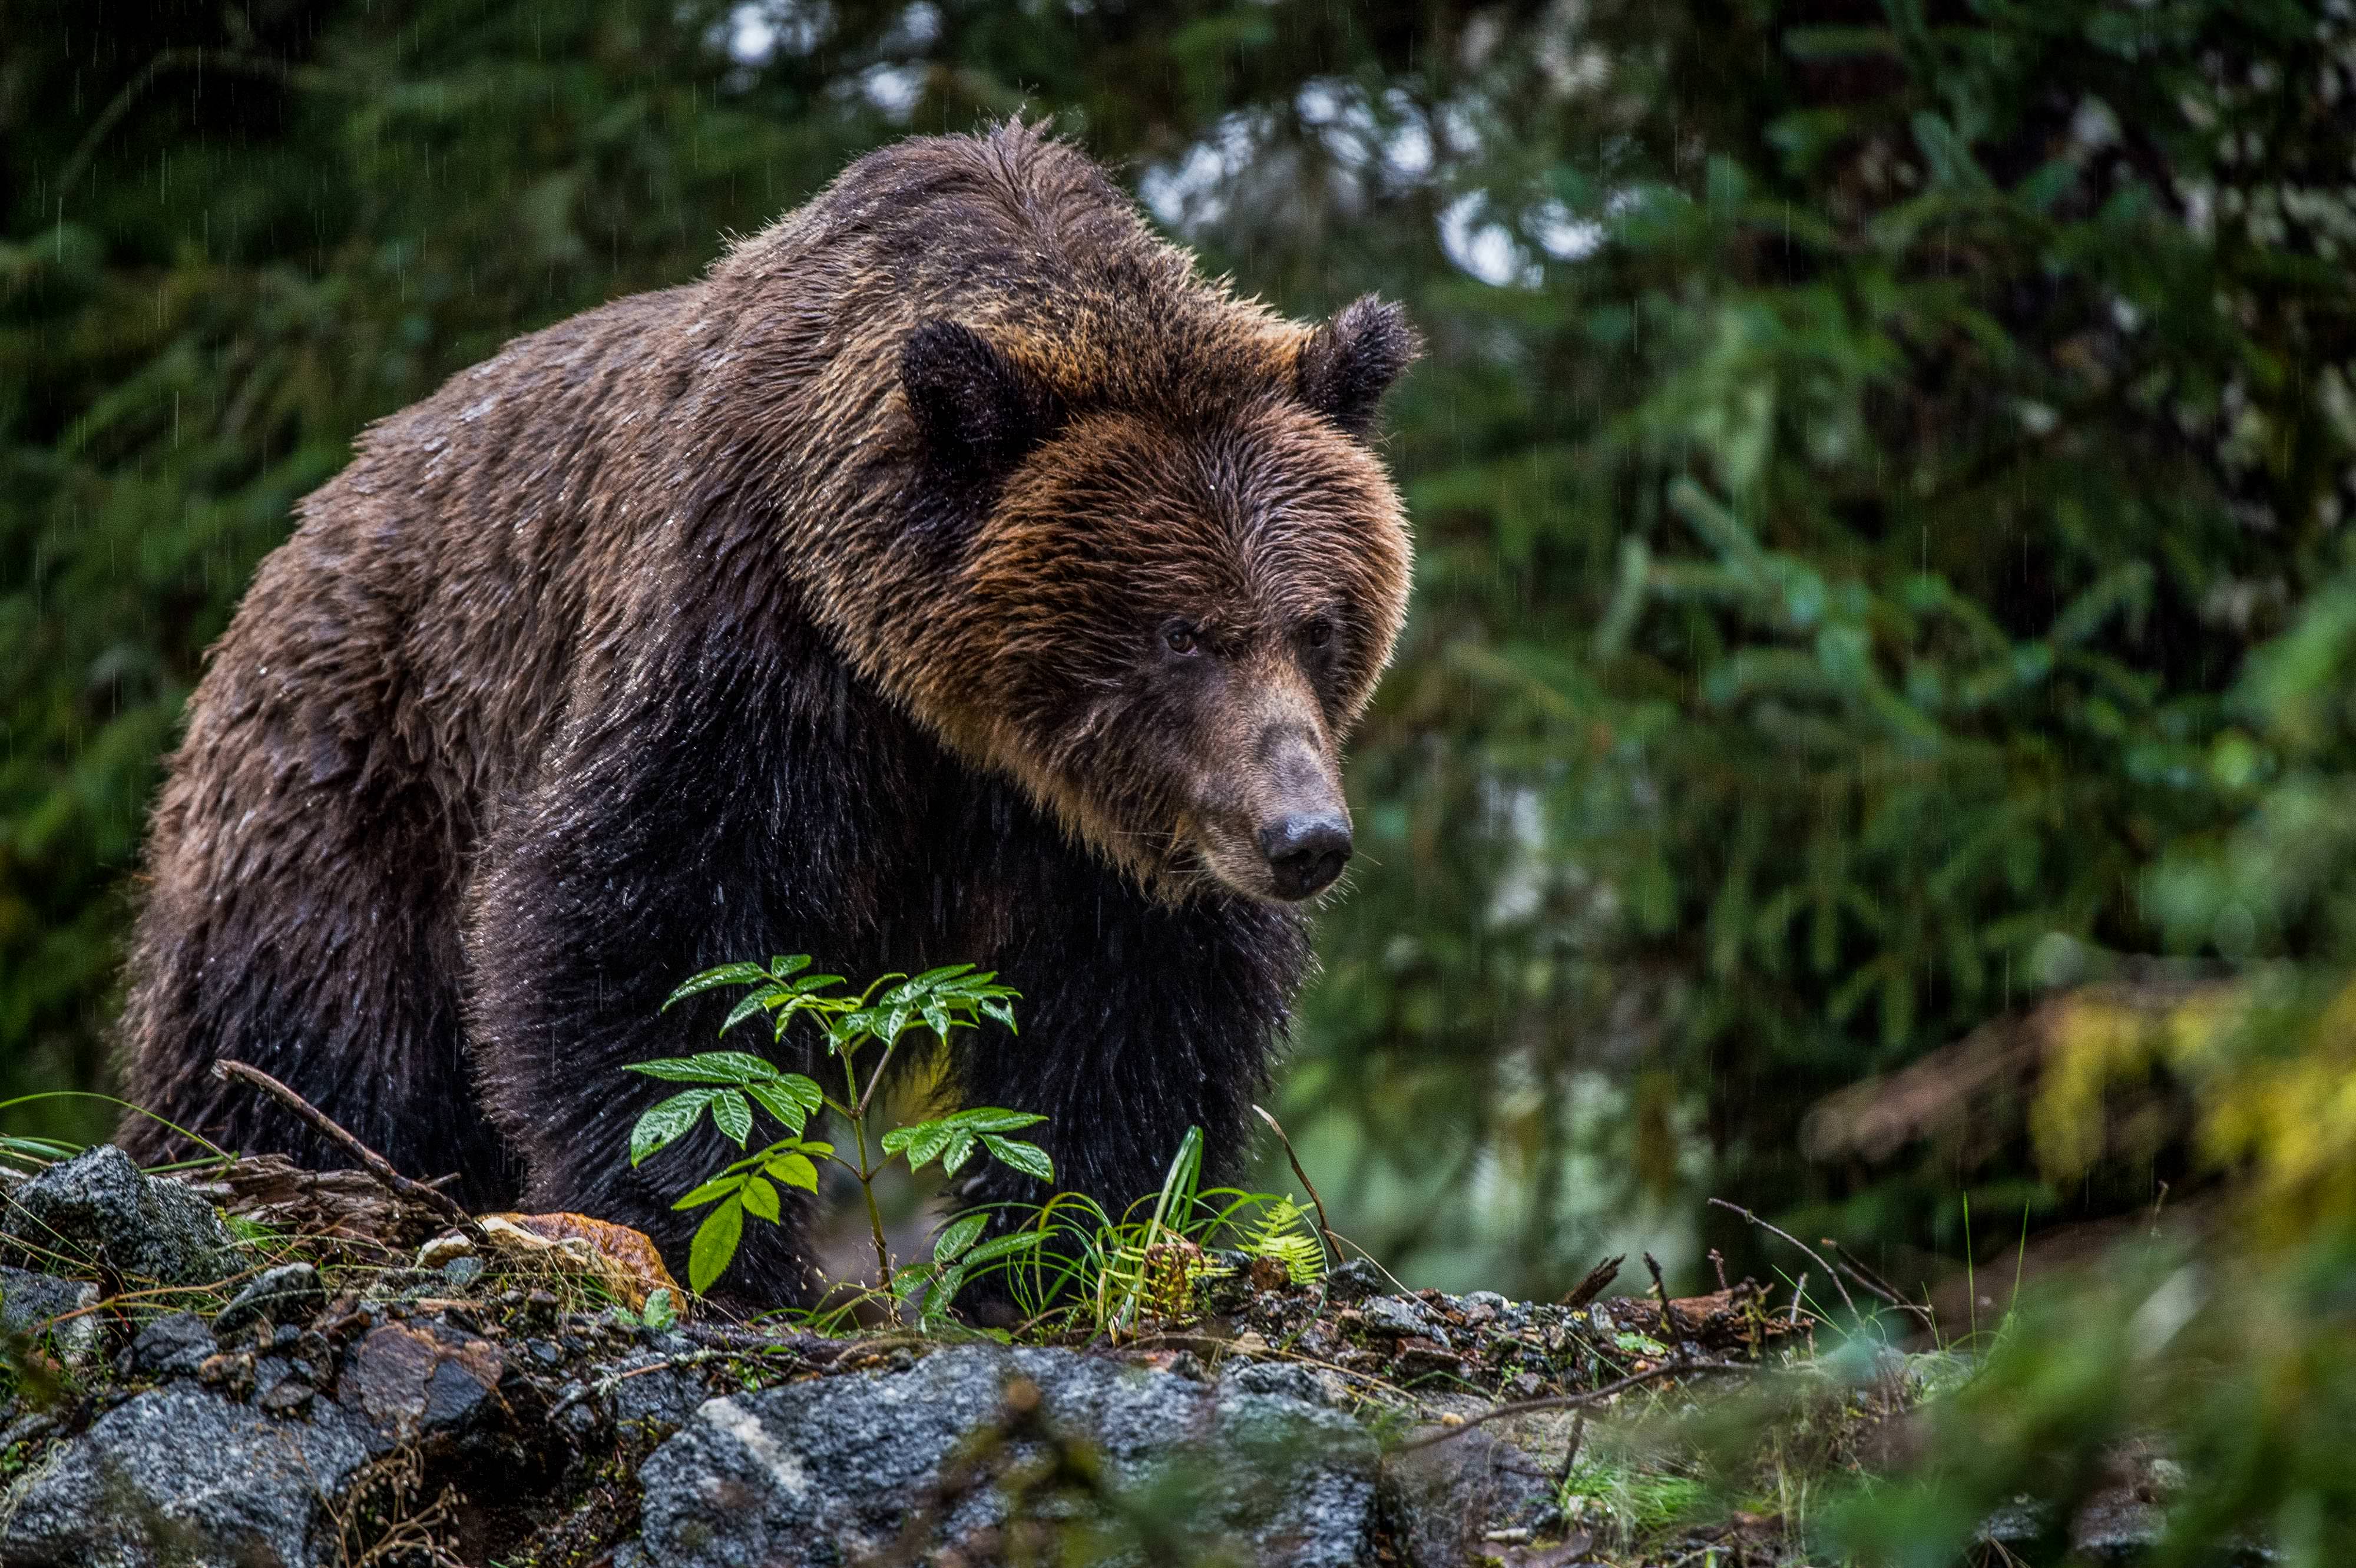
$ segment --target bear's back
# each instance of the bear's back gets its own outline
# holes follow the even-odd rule
[[[801,208],[735,245],[696,284],[618,299],[524,337],[363,434],[351,464],[300,504],[301,526],[264,564],[192,703],[188,746],[251,744],[220,722],[283,708],[271,728],[295,733],[326,725],[374,754],[367,766],[413,768],[444,805],[461,854],[491,804],[528,772],[569,711],[628,678],[648,628],[725,615],[750,634],[809,604],[847,645],[864,641],[857,601],[902,553],[897,495],[912,467],[896,371],[899,347],[921,320],[945,317],[980,328],[1076,403],[1170,403],[1258,392],[1293,328],[1202,278],[1087,156],[1016,121],[978,136],[913,138],[863,156]]]

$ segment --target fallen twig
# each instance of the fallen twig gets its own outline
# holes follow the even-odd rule
[[[1285,1150],[1291,1168],[1308,1194],[1318,1216],[1321,1242],[1327,1253],[1329,1268],[1340,1266],[1344,1261],[1338,1238],[1330,1226],[1322,1199],[1306,1172],[1284,1130],[1272,1114],[1255,1103],[1251,1108],[1274,1132]]]
[[[1894,1287],[1837,1242],[1828,1242],[1837,1255],[1836,1262],[1869,1292],[1893,1306],[1912,1314],[1921,1320],[1926,1328],[1936,1329],[1934,1316],[1927,1306],[1915,1304],[1901,1295]]]
[[[1858,1314],[1856,1305],[1836,1270],[1822,1256],[1792,1235],[1761,1218],[1747,1208],[1714,1197],[1708,1199],[1709,1205],[1725,1208],[1740,1216],[1750,1223],[1783,1239],[1811,1258],[1832,1281],[1853,1315]]]
[[[1673,1316],[1661,1267],[1655,1258],[1647,1251],[1642,1254],[1653,1281],[1659,1314],[1664,1345],[1674,1349],[1682,1337]]]
[[[1647,1371],[1632,1374],[1588,1391],[1504,1404],[1462,1419],[1461,1423],[1401,1444],[1399,1452],[1412,1451],[1447,1441],[1487,1422],[1520,1414],[1557,1409],[1579,1409],[1597,1405],[1629,1390],[1661,1378],[1694,1373],[1753,1372],[1759,1369],[1748,1362],[1687,1360],[1669,1362]]]
[[[1561,1298],[1558,1305],[1574,1309],[1583,1307],[1592,1301],[1613,1282],[1625,1261],[1624,1254],[1610,1256],[1594,1266],[1581,1281]]]
[[[1558,1480],[1559,1485],[1567,1485],[1573,1471],[1585,1437],[1588,1415],[1586,1410],[1580,1409],[1576,1415],[1567,1445]]]
[[[221,1058],[214,1062],[212,1071],[216,1078],[243,1081],[265,1091],[359,1163],[360,1167],[395,1195],[428,1207],[448,1219],[473,1240],[483,1240],[482,1230],[464,1207],[435,1187],[403,1176],[386,1160],[288,1086],[262,1070],[240,1061]]]

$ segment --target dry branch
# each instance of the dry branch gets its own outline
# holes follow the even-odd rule
[[[1707,1200],[1710,1205],[1727,1209],[1739,1215],[1750,1223],[1781,1238],[1812,1259],[1832,1281],[1853,1316],[1858,1316],[1857,1306],[1837,1272],[1822,1256],[1789,1233],[1765,1220],[1741,1206],[1713,1197]]]
[[[361,1167],[393,1194],[436,1210],[474,1238],[480,1239],[480,1231],[472,1216],[454,1199],[434,1187],[401,1175],[390,1163],[282,1081],[248,1064],[222,1058],[214,1063],[212,1072],[218,1078],[246,1082],[265,1091],[359,1164]]]
[[[1649,1370],[1630,1375],[1587,1391],[1504,1404],[1462,1419],[1461,1423],[1401,1444],[1399,1452],[1412,1451],[1447,1441],[1484,1423],[1515,1415],[1556,1409],[1579,1409],[1599,1404],[1624,1391],[1659,1379],[1694,1373],[1753,1372],[1759,1369],[1745,1362],[1689,1360],[1670,1362]]]
[[[1299,1159],[1288,1135],[1274,1117],[1262,1107],[1255,1103],[1251,1108],[1276,1133],[1287,1155],[1290,1167],[1306,1190],[1318,1216],[1321,1242],[1326,1251],[1330,1267],[1339,1267],[1344,1261],[1338,1238],[1331,1229],[1322,1199]]]
[[[1615,1279],[1625,1261],[1625,1254],[1610,1256],[1594,1266],[1581,1281],[1561,1298],[1558,1305],[1574,1309],[1584,1307],[1599,1296]]]

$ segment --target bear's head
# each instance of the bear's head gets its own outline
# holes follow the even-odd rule
[[[1299,902],[1333,885],[1353,850],[1339,750],[1388,658],[1405,616],[1410,568],[1409,539],[1397,491],[1368,444],[1381,396],[1416,353],[1416,338],[1398,309],[1367,297],[1314,330],[1234,310],[1197,332],[1166,325],[1156,351],[1125,353],[1120,385],[1109,393],[1100,367],[1074,369],[1070,338],[929,320],[906,339],[898,366],[925,467],[916,547],[937,553],[947,592],[927,596],[926,714],[957,747],[1014,776],[1068,827],[1162,897],[1176,899],[1215,884],[1258,899]]]

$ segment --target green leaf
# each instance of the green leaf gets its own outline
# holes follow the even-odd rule
[[[749,1137],[752,1126],[752,1110],[744,1096],[733,1089],[719,1090],[712,1102],[711,1111],[715,1125],[741,1148]]]
[[[1034,1125],[1048,1120],[1044,1115],[991,1107],[979,1107],[959,1112],[943,1119],[946,1123],[977,1133],[1004,1133]]]
[[[938,1155],[953,1135],[954,1130],[950,1122],[945,1119],[915,1123],[887,1131],[881,1140],[884,1153],[904,1153],[912,1169],[919,1168]]]
[[[680,984],[662,1004],[663,1010],[687,997],[728,985],[765,983],[773,977],[759,965],[748,961],[723,965],[701,972]]]
[[[731,1077],[701,1065],[698,1058],[659,1058],[625,1065],[625,1069],[664,1080],[719,1084],[734,1082]]]
[[[965,1127],[952,1126],[948,1131],[948,1142],[941,1154],[942,1165],[945,1175],[953,1176],[970,1156],[976,1145],[976,1133]]]
[[[805,954],[785,956],[776,956],[771,959],[768,972],[771,978],[782,981],[809,967],[812,961],[811,956]]]
[[[945,1316],[967,1277],[964,1265],[960,1264],[947,1269],[938,1275],[926,1291],[919,1310],[920,1319],[926,1321],[937,1321]]]
[[[776,1080],[783,1076],[778,1069],[762,1058],[741,1052],[713,1050],[681,1058],[659,1058],[626,1065],[626,1069],[659,1079],[740,1087],[754,1082]]]
[[[743,1191],[744,1205],[747,1212],[772,1223],[777,1223],[780,1218],[779,1197],[776,1187],[767,1181],[756,1176],[746,1179]]]
[[[823,1103],[823,1093],[813,1080],[800,1075],[789,1075],[775,1082],[744,1085],[744,1090],[787,1128],[788,1132],[798,1134],[806,1128],[809,1117]]]
[[[773,985],[766,985],[743,998],[734,1005],[719,1026],[718,1033],[724,1035],[744,1020],[764,1010],[781,1006],[790,999],[790,994]]]
[[[639,1319],[648,1328],[660,1331],[672,1327],[678,1321],[677,1305],[671,1290],[667,1287],[659,1287],[648,1294]]]
[[[783,1185],[816,1193],[818,1187],[817,1171],[813,1161],[800,1154],[787,1153],[777,1156],[764,1165],[763,1169],[767,1176]]]
[[[741,1088],[757,1082],[775,1082],[786,1076],[776,1065],[764,1058],[745,1052],[727,1051],[712,1051],[699,1054],[691,1059],[729,1076],[721,1080]]]
[[[972,1246],[986,1226],[988,1218],[985,1214],[972,1214],[958,1219],[944,1230],[936,1244],[934,1258],[937,1262],[946,1263]]]
[[[1027,1228],[996,1238],[972,1250],[960,1260],[961,1266],[969,1270],[1007,1257],[1033,1251],[1044,1243],[1045,1236],[1036,1229]]]
[[[1000,1023],[1011,1032],[1018,1033],[1014,1015],[1010,1005],[1002,1000],[986,998],[980,1001],[978,1005],[983,1015]]]
[[[741,1199],[732,1199],[713,1211],[700,1226],[690,1246],[690,1285],[698,1294],[705,1294],[734,1259],[742,1237],[744,1207]]]
[[[675,1211],[701,1206],[739,1191],[747,1178],[739,1175],[714,1177],[696,1187],[673,1203],[672,1208]]]
[[[1023,1141],[1005,1139],[993,1133],[983,1133],[980,1137],[984,1146],[1001,1163],[1041,1180],[1053,1181],[1055,1173],[1051,1157],[1038,1145]]]
[[[690,1090],[668,1098],[644,1112],[633,1128],[630,1144],[630,1162],[634,1167],[691,1130],[705,1108],[720,1091],[708,1089]]]

